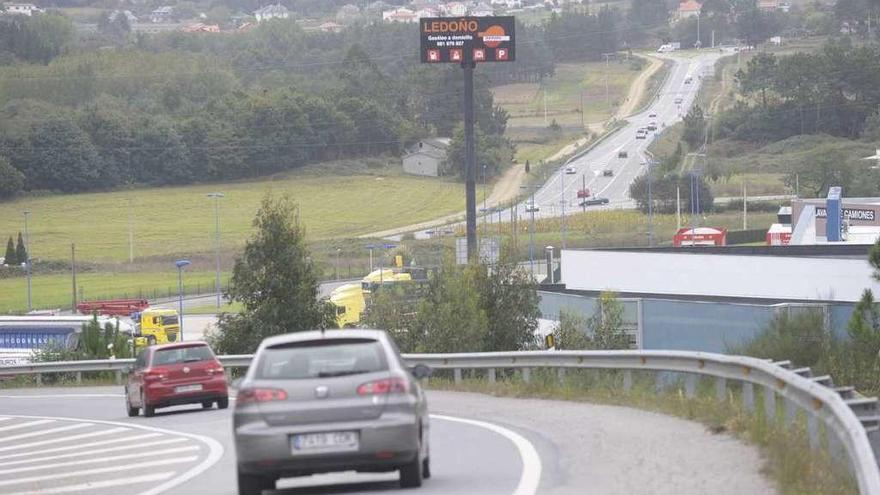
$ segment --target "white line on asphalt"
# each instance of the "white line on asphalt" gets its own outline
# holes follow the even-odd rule
[[[11,419],[12,418],[4,417],[0,417],[0,421],[6,421]]]
[[[23,394],[17,395],[0,395],[0,398],[9,399],[57,399],[61,398],[65,399],[70,398],[113,398],[124,397],[124,394],[91,394],[79,393],[77,394],[72,394],[68,395],[64,394],[50,394],[28,395]]]
[[[141,462],[128,465],[115,466],[78,471],[20,478],[8,479],[0,481],[0,486],[7,486],[16,484],[40,482],[65,478],[86,476],[96,474],[100,474],[158,466],[179,464],[186,462],[192,462],[197,460],[198,456],[183,457]]]
[[[97,454],[101,454],[123,450],[130,450],[135,440],[150,437],[161,436],[158,434],[149,434],[145,435],[128,437],[106,442],[96,442],[89,444],[78,445],[43,451],[38,453],[45,453],[56,451],[73,450],[79,451],[71,453],[5,462],[0,462],[0,467],[25,464],[50,460],[65,459],[84,456],[91,456]],[[140,449],[148,447],[178,443],[189,440],[185,438],[170,438],[172,439],[161,440],[153,442],[138,442],[136,446]],[[111,443],[118,443],[126,441],[126,445],[100,449],[90,449],[90,447],[97,445]],[[17,457],[34,455],[35,453],[27,453],[1,457],[0,459],[11,457]]]
[[[27,438],[29,438],[51,434],[94,426],[92,423],[77,423],[70,425],[62,426],[57,428],[53,428],[9,436],[0,437],[0,443]]]
[[[98,436],[102,436],[130,430],[127,428],[121,428],[110,428],[110,429],[70,436],[21,444],[10,446],[0,448],[0,452],[10,451],[11,450],[19,450],[39,446],[83,439]],[[15,454],[18,455],[30,455],[28,454]],[[3,456],[2,458],[6,458],[9,456]]]
[[[218,441],[206,436],[153,427],[144,426],[121,422],[89,419],[89,422],[127,428],[129,427],[154,432],[185,437],[197,440],[208,446],[209,452],[205,459],[199,464],[177,476],[157,486],[142,492],[137,495],[157,495],[181,484],[199,475],[210,468],[222,458],[225,449]],[[31,419],[47,419],[47,417],[37,416],[9,416],[13,417]],[[65,421],[82,421],[82,419],[58,417],[50,419]],[[143,466],[143,463],[137,465]]]
[[[101,463],[134,458],[144,458],[142,451],[134,454],[119,455],[110,457],[96,458],[47,464],[44,465],[20,467],[0,470],[0,475],[6,475],[16,473],[62,468],[65,467]],[[198,451],[201,447],[198,445],[187,446],[148,452],[150,456],[155,456],[167,454],[175,454],[183,452],[187,452]]]
[[[137,484],[154,481],[161,481],[169,478],[176,473],[172,471],[155,474],[91,482],[73,485],[68,485],[52,488],[30,491],[13,493],[8,495],[49,495],[74,492],[86,491],[90,491],[103,488]]]
[[[512,495],[534,495],[537,491],[541,476],[542,468],[541,460],[534,446],[525,438],[519,434],[506,428],[487,422],[442,415],[430,414],[431,418],[466,424],[483,428],[505,437],[515,445],[520,455],[523,466],[522,473],[518,484]]]
[[[41,420],[15,424],[10,426],[0,427],[0,432],[8,431],[25,428],[33,426],[37,426],[54,422],[54,420],[48,419],[43,419]]]

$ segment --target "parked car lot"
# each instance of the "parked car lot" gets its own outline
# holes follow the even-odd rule
[[[430,475],[429,420],[425,395],[416,378],[430,374],[426,366],[418,366],[411,371],[406,367],[396,347],[386,333],[378,330],[327,330],[295,333],[268,338],[262,342],[246,375],[241,382],[233,418],[239,495],[256,495],[274,488],[279,478],[339,471],[376,472],[399,471],[401,487],[417,487]]]

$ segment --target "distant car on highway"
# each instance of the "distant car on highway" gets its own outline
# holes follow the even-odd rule
[[[578,205],[582,207],[609,204],[609,199],[604,197],[597,197],[595,198],[587,199],[582,202]]]
[[[540,210],[539,205],[535,204],[528,201],[524,203],[525,211],[529,213],[539,212]]]
[[[419,364],[411,370],[406,366],[393,342],[385,332],[376,330],[347,329],[293,333],[267,338],[261,343],[245,376],[240,383],[233,418],[234,441],[236,450],[238,495],[259,495],[264,490],[272,490],[280,478],[341,471],[377,472],[399,471],[401,487],[419,487],[424,478],[430,478],[429,420],[426,397],[417,379],[428,376],[431,369]]]
[[[647,116],[650,118],[656,118],[657,116],[658,115],[654,112],[652,112]]]
[[[647,126],[647,130],[650,131],[655,131],[657,130],[657,126],[656,122],[650,122]]]
[[[636,139],[646,139],[648,131],[644,128],[639,128],[636,133]]]
[[[619,158],[627,158],[628,156],[628,152],[625,150],[619,150],[617,156]]]
[[[568,174],[575,174],[577,173],[577,169],[576,168],[572,166],[569,166],[565,168],[565,173]]]
[[[602,173],[603,176],[608,177],[615,175],[612,169],[604,169]]]
[[[688,75],[684,80],[684,84],[691,84],[692,80],[692,76]]]
[[[681,104],[683,101],[684,100],[680,97],[676,97],[674,101],[675,104]]]
[[[137,416],[142,408],[145,417],[153,416],[158,408],[189,404],[200,404],[206,409],[210,408],[215,402],[220,409],[228,408],[228,385],[223,366],[217,359],[207,343],[196,341],[152,346],[144,349],[138,354],[134,364],[130,369],[125,387],[125,397],[128,416],[132,417]]]

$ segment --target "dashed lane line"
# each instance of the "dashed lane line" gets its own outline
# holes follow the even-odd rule
[[[120,455],[110,457],[96,458],[47,464],[43,465],[12,468],[0,470],[0,475],[6,475],[18,473],[60,468],[93,464],[97,464],[135,458],[144,458],[142,451],[134,454]],[[198,445],[187,446],[167,449],[162,449],[148,452],[150,456],[155,456],[197,451],[202,447]]]
[[[130,485],[166,480],[176,474],[172,471],[134,477],[129,477],[64,486],[60,487],[13,493],[8,495],[52,495],[95,490],[99,489]]]
[[[110,429],[87,433],[32,442],[24,444],[20,444],[4,447],[0,447],[0,452],[5,452],[13,450],[17,450],[34,447],[77,440],[99,436],[103,436],[131,430],[128,428],[120,427]],[[0,456],[0,459],[7,458],[10,456]]]
[[[65,450],[78,450],[77,452],[48,456],[4,462],[0,462],[0,467],[6,467],[31,463],[49,461],[101,454],[112,452],[131,450],[131,446],[136,439],[151,436],[160,436],[157,434],[151,434],[138,437],[129,437],[116,440],[115,443],[125,441],[126,445],[100,449],[90,449],[97,444],[101,444],[106,442],[97,442],[90,444],[76,445],[63,448]],[[171,438],[173,439],[160,440],[152,442],[138,442],[137,445],[139,449],[179,443],[189,441],[185,438]],[[22,456],[35,455],[34,453],[26,453],[15,456]]]
[[[69,425],[63,426],[57,428],[53,428],[9,436],[0,437],[0,443],[9,442],[39,436],[49,435],[62,432],[90,427],[95,425],[91,423],[77,423]]]
[[[135,464],[129,465],[115,466],[78,471],[20,478],[0,480],[0,487],[28,483],[36,483],[67,478],[109,473],[153,467],[157,466],[176,465],[187,462],[193,462],[198,460],[198,456],[190,456],[186,457],[171,458],[153,461],[140,462]]]

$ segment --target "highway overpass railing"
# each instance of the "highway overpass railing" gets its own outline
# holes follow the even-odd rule
[[[824,426],[829,450],[835,459],[846,461],[858,483],[861,494],[880,494],[880,475],[874,450],[880,443],[880,415],[876,399],[859,397],[850,387],[835,387],[829,376],[813,376],[809,368],[792,369],[790,362],[775,362],[749,357],[697,352],[671,351],[530,351],[524,352],[441,354],[411,354],[403,356],[410,365],[423,364],[435,369],[451,370],[455,382],[462,381],[462,370],[477,370],[485,375],[489,382],[495,382],[497,370],[518,369],[522,380],[529,383],[533,369],[555,369],[561,378],[568,369],[620,370],[623,375],[623,387],[626,392],[633,386],[633,372],[643,371],[683,373],[685,378],[685,393],[691,398],[695,396],[697,380],[701,375],[715,379],[715,394],[719,400],[725,400],[730,382],[741,382],[743,406],[750,412],[755,412],[757,394],[762,394],[766,418],[776,417],[777,397],[783,398],[786,421],[794,422],[799,410],[806,414],[809,443],[816,449],[821,443],[820,425]],[[0,375],[35,375],[37,384],[41,384],[43,374],[74,373],[79,383],[84,372],[114,371],[119,384],[124,373],[134,360],[129,359],[33,363],[0,367]],[[228,355],[218,357],[226,368],[241,368],[249,366],[252,355]]]

